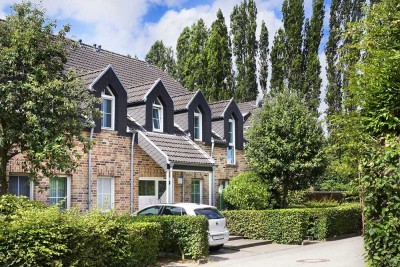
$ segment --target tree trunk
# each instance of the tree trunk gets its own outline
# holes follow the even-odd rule
[[[1,155],[0,158],[0,195],[3,195],[7,193],[8,191],[7,172],[7,167],[8,159],[6,155]]]

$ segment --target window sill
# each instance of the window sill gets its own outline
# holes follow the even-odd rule
[[[115,129],[111,128],[101,128],[102,132],[103,130],[110,131],[115,131]]]
[[[226,163],[226,166],[229,167],[238,167],[237,163]]]

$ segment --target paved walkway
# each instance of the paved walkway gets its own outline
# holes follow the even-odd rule
[[[248,265],[252,267],[262,266],[263,267],[283,267],[310,266],[333,267],[364,267],[363,252],[364,254],[362,237],[353,237],[344,239],[303,246],[291,246],[283,247],[283,245],[272,244],[254,247],[246,249],[241,249],[238,251],[231,250],[231,253],[226,253],[226,250],[222,250],[219,255],[215,254],[210,256],[210,262],[204,266],[220,267],[225,266],[233,267],[235,266],[242,267]],[[229,255],[236,255],[232,257]]]

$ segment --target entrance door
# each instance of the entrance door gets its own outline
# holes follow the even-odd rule
[[[166,181],[161,178],[140,178],[139,181],[139,209],[141,209],[151,205],[154,205],[158,203],[165,203],[166,201]]]

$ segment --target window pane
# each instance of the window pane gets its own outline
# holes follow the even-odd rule
[[[228,146],[227,149],[227,163],[232,164],[234,163],[234,150],[232,146]]]
[[[159,209],[162,207],[160,206],[153,206],[148,208],[147,208],[137,213],[139,214],[136,215],[158,215]]]
[[[29,197],[30,195],[30,185],[29,178],[25,176],[19,176],[19,196],[24,196]]]
[[[160,199],[165,192],[166,190],[166,181],[158,181],[158,199]]]
[[[192,183],[192,202],[196,203],[200,203],[200,188],[201,184],[199,180],[193,180]]]
[[[209,219],[221,219],[225,217],[216,209],[214,208],[205,208],[203,209],[199,209],[195,210],[195,214],[198,215],[203,215],[207,217]]]
[[[160,110],[156,108],[153,108],[153,128],[156,129],[160,129],[160,122],[159,118],[160,118],[159,114]]]
[[[145,180],[141,180],[140,182],[139,180],[139,196],[155,196],[155,181],[149,180],[150,181]]]
[[[196,139],[200,139],[200,120],[198,116],[195,116],[194,119],[194,138]]]
[[[232,143],[233,141],[233,122],[231,121],[229,121],[229,138],[228,136],[229,140],[229,143]]]
[[[97,208],[104,210],[108,210],[112,208],[113,207],[112,198],[112,184],[113,180],[110,178],[98,178],[98,182],[97,203]]]
[[[19,196],[17,195],[19,194],[18,187],[18,183],[19,181],[18,176],[10,176],[9,179],[9,193],[12,194]]]
[[[66,208],[67,206],[67,198],[66,200],[67,194],[67,177],[56,177],[58,178],[54,178],[50,179],[50,195],[49,199],[50,205],[62,202],[62,206],[60,207]]]

